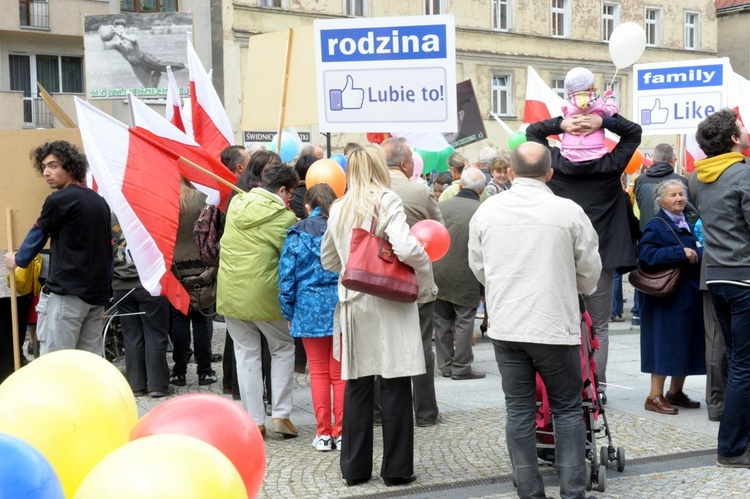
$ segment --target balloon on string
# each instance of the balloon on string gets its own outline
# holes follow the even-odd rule
[[[522,130],[518,130],[513,132],[509,138],[508,142],[509,150],[513,150],[521,144],[527,142],[526,132]]]
[[[390,137],[390,133],[374,132],[366,133],[367,140],[371,143],[381,144],[385,140]]]
[[[626,22],[618,25],[613,31],[609,40],[609,51],[612,60],[618,70],[624,68],[628,67],[637,62],[644,53],[646,46],[646,34],[642,26],[633,22]]]
[[[262,437],[256,424],[246,411],[232,401],[220,396],[211,394],[186,394],[164,402],[143,416],[133,429],[130,436],[132,440],[159,434],[179,434],[195,437],[211,445],[223,453],[233,464],[242,478],[249,497],[255,497],[260,489],[265,471],[265,449]]]
[[[56,471],[67,497],[71,497],[90,470],[106,455],[129,441],[130,432],[137,421],[137,409],[134,396],[125,378],[116,367],[101,357],[89,352],[69,349],[49,353],[9,376],[0,386],[0,431],[23,439],[42,453]]]
[[[308,189],[313,186],[319,183],[324,183],[329,185],[334,191],[339,198],[345,193],[346,187],[346,176],[340,165],[331,159],[320,159],[311,165],[307,172],[305,182]]]
[[[448,146],[438,152],[438,161],[436,169],[437,173],[441,173],[449,170],[450,168],[448,160],[452,154],[456,152],[455,148]]]
[[[110,453],[95,466],[82,482],[72,499],[121,499],[204,498],[245,499],[249,497],[238,472],[228,458],[212,446],[196,438],[184,435],[171,434],[150,436],[132,441]]]
[[[65,495],[58,476],[47,459],[36,449],[30,444],[19,438],[5,434],[0,434],[0,498],[48,499],[64,499]]]
[[[289,162],[296,158],[302,148],[302,142],[293,134],[283,129],[281,137],[281,142],[280,151],[276,151],[277,143],[277,133],[272,137],[271,141],[267,144],[266,149],[278,153],[283,162]]]
[[[423,159],[423,173],[427,173],[432,172],[437,170],[439,156],[436,151],[431,151],[420,149],[412,149]]]
[[[341,168],[345,173],[346,171],[347,159],[342,153],[336,153],[332,155],[328,158],[336,162]]]
[[[640,151],[636,149],[628,163],[624,171],[629,174],[633,174],[640,169],[644,162],[644,156]]]
[[[411,227],[410,231],[424,247],[430,261],[434,262],[442,258],[448,252],[450,245],[450,234],[444,225],[434,220],[427,219],[416,223]]]
[[[412,156],[414,164],[413,173],[409,180],[413,181],[417,181],[421,176],[424,170],[424,162],[420,154],[415,150],[412,151]]]

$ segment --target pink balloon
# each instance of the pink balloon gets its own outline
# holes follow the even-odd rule
[[[424,163],[423,159],[419,153],[413,150],[413,159],[414,165],[413,174],[410,179],[411,181],[415,181],[419,180],[423,171],[424,167]]]
[[[442,258],[447,253],[450,246],[450,235],[446,227],[434,220],[423,220],[413,225],[410,230],[413,235],[418,239],[424,248],[431,262],[434,262]]]
[[[257,425],[243,409],[232,401],[218,395],[206,394],[186,394],[167,401],[157,406],[140,419],[131,432],[131,440],[157,434],[176,434],[192,436],[210,444],[220,451],[232,462],[242,478],[249,498],[256,497],[261,486],[265,471],[265,446]]]

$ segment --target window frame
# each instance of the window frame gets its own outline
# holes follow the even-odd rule
[[[550,88],[559,96],[564,100],[566,99],[566,93],[564,84],[565,76],[560,76],[554,75],[556,76],[552,76],[550,83]],[[559,86],[556,85],[559,83]]]
[[[447,0],[424,0],[423,7],[424,15],[438,15],[442,14],[447,13],[448,9]],[[437,2],[438,12],[434,12],[434,7]]]
[[[699,12],[691,11],[684,11],[684,46],[685,50],[698,50],[700,37],[699,31],[700,23],[700,16]],[[693,23],[688,24],[688,16],[693,16]]]
[[[495,71],[491,73],[490,104],[490,110],[498,116],[509,117],[515,116],[514,99],[514,80],[512,72]],[[497,78],[506,78],[506,82],[504,86],[496,86],[495,82]],[[502,112],[501,107],[502,93],[506,92],[505,101],[506,112]]]
[[[609,43],[613,31],[620,23],[620,3],[606,0],[602,2],[602,41]],[[607,7],[612,7],[612,14],[610,15],[604,12]],[[611,28],[607,34],[607,24],[611,21]]]
[[[661,42],[662,8],[651,6],[646,6],[644,12],[644,30],[646,33],[646,47],[656,47],[660,46]],[[650,44],[649,37],[650,26],[653,26],[653,35],[654,39]],[[651,11],[655,14],[655,18],[650,20],[648,16]]]
[[[550,29],[551,37],[556,38],[570,38],[571,6],[570,0],[551,0],[550,5]],[[556,34],[555,29],[557,24],[555,20],[557,15],[562,16],[562,34]],[[554,5],[558,2],[562,2],[562,7],[557,7]]]
[[[179,0],[131,0],[134,7],[130,8],[123,8],[123,1],[125,0],[120,0],[120,12],[146,13],[169,12],[179,12]],[[147,1],[153,1],[155,5],[155,10],[143,10],[141,3]],[[174,2],[174,10],[163,10],[162,2]]]
[[[491,4],[493,29],[494,31],[505,32],[510,32],[512,25],[512,0],[492,0]],[[502,16],[500,16],[501,6],[505,6],[505,27],[501,26],[501,22]]]
[[[345,0],[344,5],[344,12],[346,16],[355,17],[368,17],[369,13],[369,0]],[[361,14],[356,14],[356,4],[361,2],[362,10]]]

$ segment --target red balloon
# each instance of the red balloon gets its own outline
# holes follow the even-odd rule
[[[414,224],[409,231],[417,238],[424,248],[431,262],[434,262],[442,258],[447,253],[450,246],[450,235],[446,227],[434,220],[423,220]]]
[[[644,156],[640,151],[636,149],[628,163],[625,170],[626,173],[630,174],[634,173],[640,169],[643,164],[644,160]]]
[[[391,137],[390,133],[374,132],[368,132],[366,135],[369,142],[373,143],[380,144],[385,140]]]
[[[341,197],[345,193],[346,187],[346,175],[340,165],[335,161],[331,159],[321,159],[314,162],[307,171],[305,181],[308,189],[317,184],[322,183],[328,184],[334,191],[337,197]]]
[[[131,431],[131,440],[157,434],[176,434],[192,436],[210,444],[223,453],[234,465],[242,478],[249,498],[257,497],[265,472],[265,448],[262,436],[256,424],[242,408],[233,402],[221,396],[209,394],[186,394],[164,402],[143,416]]]

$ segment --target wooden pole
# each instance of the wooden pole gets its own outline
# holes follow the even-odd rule
[[[42,83],[37,82],[40,95],[47,106],[56,118],[67,128],[77,128],[77,124],[73,121],[57,103],[41,84]]]
[[[12,339],[14,359],[14,371],[20,369],[20,350],[18,325],[18,309],[16,293],[16,288],[15,273],[12,269],[8,271],[10,286],[11,311],[12,321]],[[7,247],[9,252],[13,252],[12,209],[6,208]]]
[[[286,101],[288,85],[290,63],[291,61],[291,54],[293,43],[293,29],[289,28],[288,33],[289,33],[286,46],[285,66],[284,71],[284,77],[282,83],[281,103],[278,124],[277,130],[278,130],[276,141],[277,142],[276,149],[277,154],[281,155],[281,139],[284,123],[284,119],[286,107]]]
[[[238,193],[242,194],[246,192],[235,185],[227,181],[219,176],[188,159],[184,157],[180,156],[178,159],[184,163],[200,171],[206,175],[223,184],[229,187]]]

